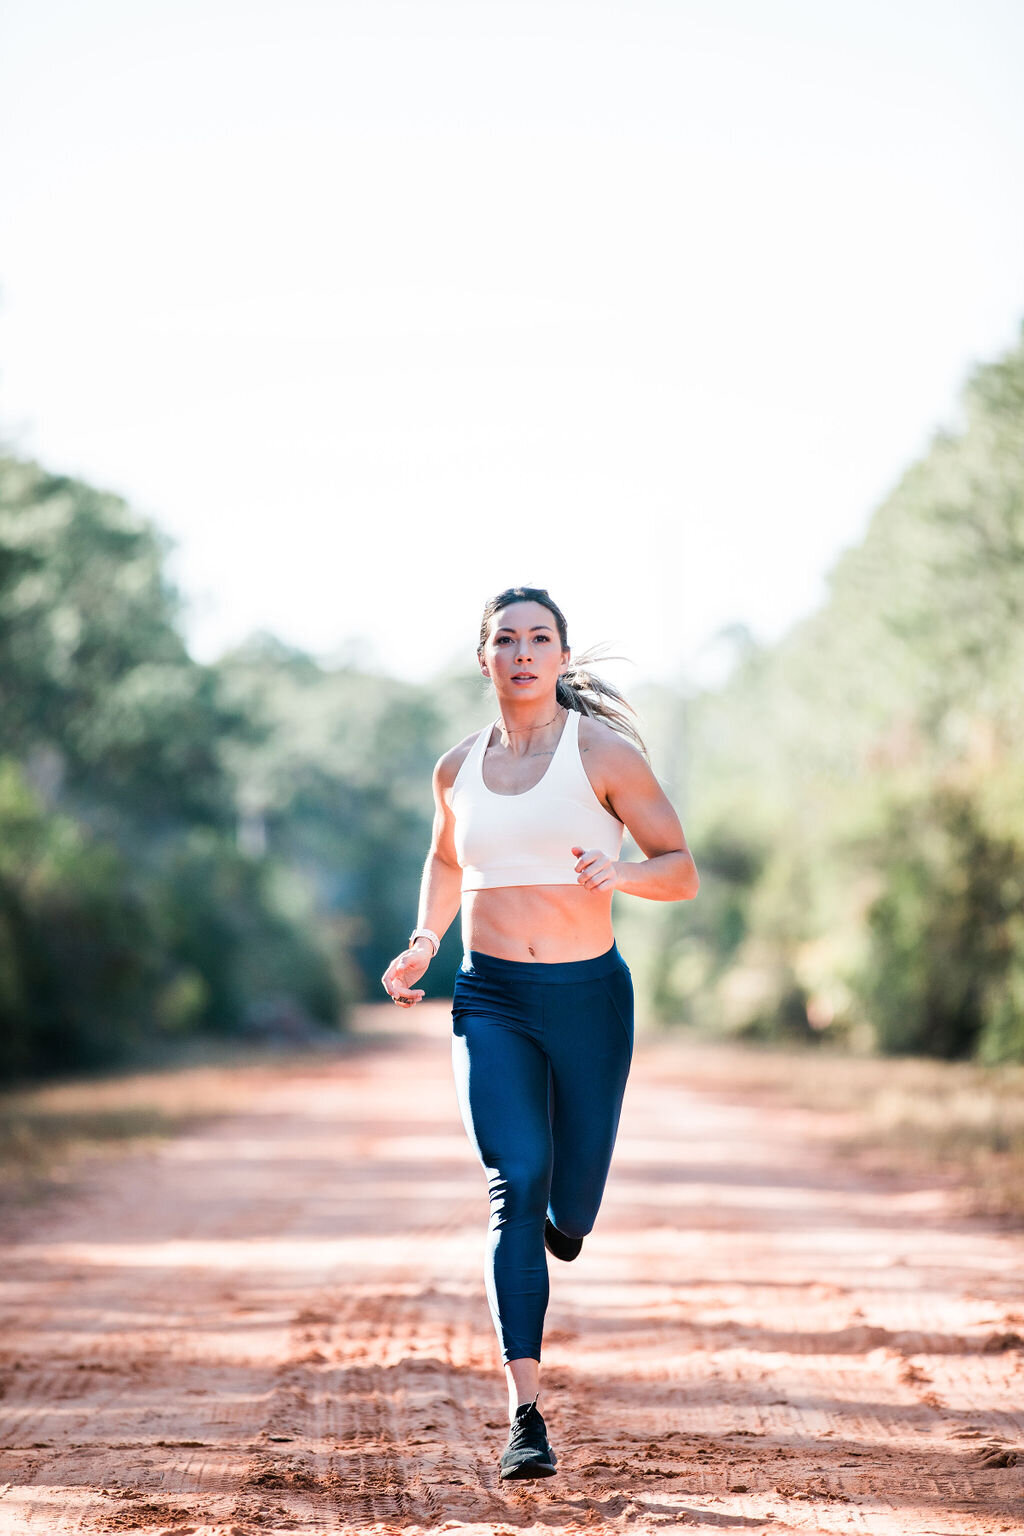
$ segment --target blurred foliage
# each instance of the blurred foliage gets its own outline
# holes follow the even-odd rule
[[[940,784],[933,794],[892,810],[878,858],[885,877],[884,888],[868,910],[869,960],[862,978],[862,990],[882,1048],[891,1052],[933,1054],[948,1058],[1024,1056],[1024,995],[1020,990],[1024,959],[1024,846],[987,831],[972,797]]]
[[[259,635],[221,659],[220,672],[229,699],[259,726],[259,741],[231,743],[227,753],[250,847],[301,873],[315,893],[318,909],[331,915],[348,957],[350,990],[361,996],[377,996],[380,976],[415,924],[420,876],[430,838],[432,818],[431,776],[434,763],[449,744],[449,717],[431,690],[343,666],[330,669],[268,635]],[[431,989],[450,983],[454,969],[450,947],[443,964],[431,968]]]
[[[94,839],[69,816],[47,814],[16,763],[10,758],[0,761],[0,1066],[3,1078],[45,1070],[50,1065],[93,1065],[115,1058],[138,1039],[141,1022],[158,983],[144,906],[117,846]]]
[[[239,847],[236,785],[226,756],[258,745],[259,724],[231,703],[220,671],[193,662],[178,631],[179,599],[164,575],[165,542],[120,499],[21,459],[0,457],[0,1077],[9,1078],[107,1064],[142,1049],[150,1038],[199,1030],[299,1032],[343,1020],[347,958],[342,941],[321,920],[296,873]]]
[[[219,695],[216,672],[190,660],[176,625],[180,604],[162,571],[168,545],[151,525],[131,513],[123,501],[71,479],[49,475],[33,464],[4,457],[0,462],[0,751],[19,757],[78,814],[109,832],[160,819],[228,824],[232,815],[230,784],[219,763],[218,742],[223,734],[247,728],[245,720],[230,715]]]
[[[876,512],[862,542],[838,560],[825,604],[771,648],[744,639],[727,685],[687,702],[693,812],[686,827],[704,877],[699,901],[665,924],[658,1012],[708,1030],[773,1039],[834,1038],[860,1049],[1024,1061],[1024,491],[1024,344],[979,370],[966,388],[961,428],[940,434]]]
[[[253,1032],[289,1036],[343,1024],[350,1002],[379,995],[379,976],[412,927],[432,814],[430,776],[436,757],[495,713],[472,659],[418,687],[349,663],[327,664],[260,633],[207,667],[190,658],[180,633],[180,600],[165,576],[166,541],[119,499],[15,457],[0,458],[0,1078],[108,1063],[161,1038]],[[769,1041],[832,1039],[854,1049],[1024,1061],[1024,344],[970,380],[958,429],[940,434],[876,512],[863,540],[836,563],[825,604],[770,648],[736,625],[719,638],[734,658],[728,682],[711,691],[651,684],[635,695],[654,766],[682,815],[703,879],[697,903],[615,902],[647,1019]],[[426,980],[433,996],[449,991],[461,948],[456,922]]]
[[[193,661],[180,634],[180,599],[165,575],[168,542],[120,499],[21,459],[0,456],[0,1080],[96,1066],[141,1053],[156,1039],[243,1034],[294,1039],[343,1024],[352,1001],[378,994],[380,975],[412,927],[432,815],[430,772],[441,751],[482,722],[485,690],[472,666],[422,689],[349,665],[327,666],[267,635],[257,635],[210,667]],[[431,990],[450,988],[460,955],[456,931],[431,971]]]

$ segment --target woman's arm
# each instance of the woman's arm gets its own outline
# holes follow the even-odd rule
[[[442,939],[460,909],[462,871],[457,858],[454,839],[454,817],[447,800],[447,792],[454,780],[447,754],[435,766],[433,777],[434,813],[431,843],[422,874],[416,927],[432,929]],[[423,946],[429,959],[433,951],[428,940],[418,939],[415,947]]]
[[[673,901],[694,899],[699,888],[699,877],[677,814],[644,756],[610,726],[588,720],[586,733],[581,732],[581,750],[586,770],[597,795],[624,824],[645,857],[641,862],[609,859],[601,850],[571,849],[576,857],[579,883],[592,890],[615,889],[651,900]]]
[[[462,871],[457,859],[454,840],[454,817],[447,800],[447,792],[453,783],[464,753],[461,745],[437,761],[433,774],[434,814],[431,843],[422,874],[416,927],[430,929],[441,939],[460,910]],[[408,1007],[421,1000],[425,994],[422,989],[414,989],[414,985],[425,973],[433,956],[433,947],[428,939],[421,937],[392,961],[381,979],[385,989],[397,1001]]]

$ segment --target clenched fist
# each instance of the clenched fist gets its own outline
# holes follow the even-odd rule
[[[577,860],[576,869],[579,884],[594,891],[606,891],[614,890],[618,884],[618,863],[611,859],[601,849],[589,849],[573,846],[570,851]]]

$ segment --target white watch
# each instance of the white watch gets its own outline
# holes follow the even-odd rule
[[[417,928],[409,937],[408,943],[410,947],[414,944],[416,939],[420,937],[425,937],[431,944],[433,948],[432,958],[438,953],[440,946],[440,940],[437,934],[431,930],[424,928]]]

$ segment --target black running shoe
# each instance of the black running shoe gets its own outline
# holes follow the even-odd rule
[[[545,1217],[544,1239],[546,1247],[553,1255],[561,1260],[569,1262],[575,1259],[581,1251],[583,1239],[567,1236],[556,1227]]]
[[[499,1475],[502,1480],[539,1478],[555,1475],[557,1458],[546,1437],[546,1426],[535,1402],[520,1405],[510,1429],[508,1444],[499,1462]]]

